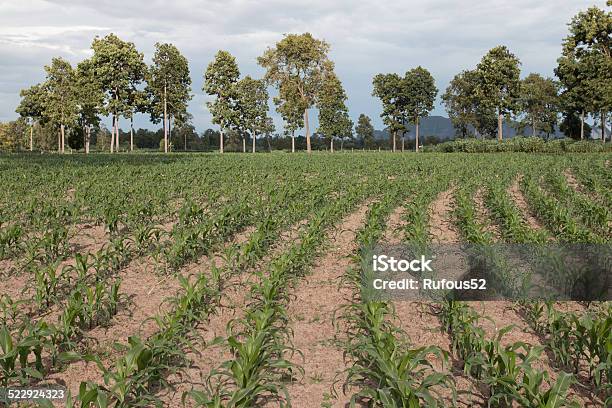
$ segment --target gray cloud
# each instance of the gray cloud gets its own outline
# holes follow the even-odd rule
[[[379,102],[371,96],[371,78],[378,72],[403,72],[418,65],[428,68],[434,76],[441,93],[453,75],[461,70],[473,67],[487,50],[498,44],[505,44],[522,60],[523,76],[534,71],[551,77],[560,49],[560,43],[567,30],[566,25],[577,12],[592,5],[593,1],[547,0],[536,2],[526,0],[481,2],[473,0],[459,2],[450,0],[416,1],[389,1],[313,0],[306,2],[271,0],[134,0],[130,1],[108,0],[30,0],[30,1],[0,1],[0,120],[12,119],[19,100],[19,90],[44,79],[43,67],[54,56],[62,56],[75,63],[89,55],[92,37],[113,32],[125,39],[134,42],[149,62],[156,42],[174,42],[189,59],[195,96],[190,105],[196,127],[201,131],[210,126],[210,115],[204,107],[207,97],[201,93],[203,71],[218,49],[227,49],[237,57],[242,73],[258,76],[263,74],[255,58],[281,38],[284,33],[308,31],[330,43],[337,71],[344,83],[349,97],[349,108],[354,119],[362,112],[372,117],[377,127],[381,127]],[[149,126],[146,116],[137,119],[137,125]],[[444,114],[443,108],[438,104],[433,114]],[[601,0],[594,3],[604,7],[605,1]],[[276,117],[277,127],[282,122]]]

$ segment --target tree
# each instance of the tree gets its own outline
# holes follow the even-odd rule
[[[474,94],[477,83],[477,76],[475,71],[465,70],[454,76],[442,97],[442,102],[445,106],[446,110],[453,125],[461,134],[463,138],[467,137],[470,125],[475,128],[475,124],[477,120],[477,101]]]
[[[217,97],[214,102],[207,102],[207,106],[212,116],[212,122],[220,126],[219,150],[222,154],[224,151],[223,141],[224,137],[224,131],[236,125],[238,112],[235,107],[235,84],[237,83],[240,73],[234,57],[227,51],[219,50],[214,59],[208,66],[204,76],[204,83],[203,90],[209,95]]]
[[[239,112],[238,121],[238,127],[239,131],[243,137],[243,152],[246,152],[246,142],[244,137],[248,134],[252,139],[252,153],[256,152],[256,137],[265,133],[267,124],[268,114],[268,101],[269,97],[264,80],[255,80],[248,75],[235,85],[235,89],[237,101],[237,108]]]
[[[377,74],[373,79],[373,96],[377,97],[381,100],[383,107],[383,111],[380,115],[392,136],[392,152],[396,151],[396,135],[401,132],[402,136],[407,129],[405,125],[405,109],[406,103],[403,92],[403,78],[396,74],[391,74]]]
[[[76,94],[78,109],[78,123],[83,135],[83,144],[86,153],[89,153],[92,133],[93,129],[97,128],[100,124],[100,120],[99,116],[104,102],[104,94],[101,84],[96,76],[93,64],[91,60],[87,59],[79,63],[76,70]]]
[[[55,127],[59,128],[58,147],[58,151],[65,152],[65,139],[66,127],[70,127],[76,124],[78,109],[75,78],[75,73],[69,62],[61,58],[53,58],[51,65],[45,66],[45,70],[47,74],[44,84],[45,96],[43,103],[44,111],[44,115]]]
[[[20,151],[25,147],[26,141],[25,136],[26,130],[29,126],[26,117],[20,117],[19,119],[6,123],[0,123],[0,151]]]
[[[275,85],[279,90],[284,86],[296,92],[300,99],[303,110],[307,150],[309,154],[311,150],[308,109],[316,103],[317,97],[326,73],[333,70],[333,63],[329,60],[327,55],[330,48],[327,42],[316,39],[308,32],[300,35],[294,34],[285,35],[283,39],[276,44],[275,48],[269,48],[258,58],[258,62],[266,71],[264,79],[269,83]]]
[[[22,99],[15,111],[29,123],[29,147],[30,151],[33,151],[33,134],[34,126],[36,122],[40,123],[43,119],[44,111],[44,101],[46,97],[44,86],[40,84],[36,84],[29,88],[21,91],[20,95]]]
[[[113,116],[113,130],[110,145],[111,153],[116,145],[117,152],[119,148],[119,127],[118,122],[120,116],[129,117],[133,114],[137,98],[133,94],[138,91],[138,86],[143,82],[146,69],[143,59],[143,54],[138,52],[133,43],[124,41],[112,33],[103,38],[96,37],[92,44],[93,54],[91,61],[96,76],[105,95],[105,102],[101,113]]]
[[[531,73],[521,81],[518,102],[519,111],[525,114],[524,126],[529,125],[532,127],[532,135],[535,137],[538,131],[542,131],[550,135],[554,130],[557,123],[557,118],[559,110],[558,85],[555,81],[549,78],[545,78],[540,75],[535,73]]]
[[[300,96],[295,83],[288,81],[280,85],[279,90],[279,95],[273,98],[276,108],[276,109],[283,119],[285,123],[285,133],[291,136],[291,149],[293,154],[295,151],[295,131],[304,126],[304,112],[306,108],[306,104]]]
[[[191,150],[198,147],[200,140],[195,128],[191,123],[187,122],[188,123],[183,123],[175,128],[175,131],[172,136],[170,140],[171,144],[177,148],[182,145],[184,151],[188,151],[188,145]]]
[[[419,122],[421,117],[427,116],[434,106],[434,102],[438,91],[433,77],[427,70],[419,66],[407,72],[403,81],[404,95],[406,102],[405,110],[411,123],[415,124],[415,151],[419,152]]]
[[[584,139],[584,134],[591,134],[591,128],[588,124],[584,122],[584,116],[582,115],[579,117],[575,111],[563,112],[563,119],[559,125],[559,129],[568,137],[578,140]]]
[[[590,106],[591,112],[600,112],[602,141],[605,141],[605,128],[607,112],[612,109],[612,12],[607,12],[596,7],[591,7],[585,11],[578,13],[569,24],[569,34],[563,42],[563,54],[560,64],[568,65],[572,62],[576,81],[572,84],[578,86],[578,92],[582,92],[587,101],[585,105]],[[563,70],[564,66],[560,66],[561,75],[566,74]]]
[[[557,61],[558,65],[555,69],[555,75],[559,78],[562,89],[560,93],[560,102],[565,112],[564,121],[573,121],[576,112],[580,114],[580,140],[584,139],[585,131],[585,116],[587,116],[592,108],[589,100],[587,78],[585,78],[586,70],[578,60],[574,52],[570,51],[561,56]]]
[[[187,105],[191,98],[191,81],[188,61],[173,44],[163,43],[165,44],[155,43],[156,50],[154,55],[152,64],[148,71],[146,91],[149,97],[149,105],[145,108],[149,113],[154,123],[159,123],[160,118],[163,122],[164,136],[164,152],[168,151],[168,144],[169,118],[175,117],[180,122],[184,122],[187,112]]]
[[[364,148],[369,149],[373,148],[374,142],[374,128],[369,117],[364,114],[360,114],[357,124],[355,127],[355,131],[357,135],[361,140]]]
[[[330,139],[330,151],[334,153],[334,137],[340,137],[343,141],[345,136],[352,135],[352,130],[353,124],[348,114],[348,109],[345,103],[347,97],[340,81],[333,71],[329,71],[325,76],[317,101],[317,106],[319,110],[319,128],[317,132]]]
[[[134,134],[133,119],[136,112],[145,113],[150,111],[150,101],[146,90],[141,90],[133,88],[128,95],[127,102],[128,109],[126,114],[130,121],[130,151],[134,151]]]
[[[498,141],[503,140],[503,117],[513,112],[516,108],[516,100],[519,90],[520,60],[504,46],[497,46],[489,51],[482,59],[478,65],[476,70],[478,74],[478,85],[475,90],[480,103],[486,108],[495,109],[497,113],[498,121]]]
[[[271,117],[267,117],[264,123],[264,125],[261,133],[266,136],[265,137],[267,142],[269,152],[270,151],[271,153],[271,145],[270,141],[272,133],[275,131],[275,126],[273,121]]]

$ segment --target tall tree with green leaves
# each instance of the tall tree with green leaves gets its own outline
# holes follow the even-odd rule
[[[295,131],[304,126],[304,113],[306,106],[297,89],[297,86],[292,82],[288,81],[280,85],[279,90],[279,94],[273,98],[274,103],[277,111],[280,114],[284,121],[284,126],[285,134],[291,137],[291,145],[292,153],[295,153]]]
[[[419,66],[407,72],[403,81],[404,97],[406,104],[405,110],[409,121],[415,125],[415,151],[419,152],[419,123],[421,118],[428,116],[429,112],[433,109],[435,100],[438,90],[435,85],[435,80],[428,70]]]
[[[346,137],[352,135],[352,130],[353,124],[348,114],[348,109],[345,104],[347,96],[341,82],[333,71],[329,71],[325,76],[317,100],[317,105],[319,112],[319,127],[318,132],[326,137],[330,140],[330,152],[334,153],[334,138],[338,137],[343,140]]]
[[[16,109],[16,111],[21,117],[25,118],[29,126],[29,147],[30,151],[33,151],[34,144],[33,135],[35,123],[39,123],[43,121],[44,109],[44,101],[46,97],[46,93],[43,84],[36,84],[29,88],[25,89],[20,92],[21,99],[20,103]]]
[[[587,70],[576,57],[575,51],[567,51],[557,61],[557,66],[555,69],[555,74],[559,79],[561,88],[560,99],[564,112],[564,122],[572,122],[575,114],[579,114],[580,118],[580,140],[584,139],[585,133],[585,118],[589,115],[592,105],[588,93],[589,92],[587,79],[585,76]]]
[[[138,51],[133,43],[124,41],[112,33],[103,38],[96,37],[92,44],[93,54],[91,61],[96,76],[105,95],[102,113],[113,117],[113,129],[110,147],[111,152],[119,149],[119,120],[120,116],[129,117],[135,109],[136,99],[134,95],[145,78],[146,66],[143,59],[143,54]]]
[[[374,128],[369,117],[362,113],[358,118],[357,125],[355,126],[355,130],[357,137],[361,139],[363,147],[366,149],[371,149],[374,145]]]
[[[477,101],[474,95],[475,89],[477,85],[477,76],[475,71],[464,70],[453,77],[442,97],[442,103],[444,104],[450,120],[456,130],[458,130],[463,138],[467,137],[470,126],[476,128],[477,114]]]
[[[0,123],[0,151],[8,151],[17,152],[23,150],[26,144],[26,138],[27,128],[30,127],[26,117],[21,117],[16,120],[5,123]]]
[[[503,141],[503,117],[509,115],[516,110],[516,102],[520,87],[520,62],[518,58],[508,50],[507,46],[497,46],[492,49],[484,56],[479,63],[476,70],[479,78],[478,85],[475,90],[480,103],[486,108],[496,110],[498,121],[498,141]]]
[[[531,73],[521,81],[518,102],[519,111],[524,114],[523,127],[527,125],[532,126],[532,136],[536,136],[539,130],[548,135],[554,132],[558,119],[559,106],[558,85],[555,81],[549,78],[545,78],[540,75],[535,73]]]
[[[216,97],[215,101],[211,102],[207,102],[207,106],[212,116],[212,122],[220,126],[220,153],[224,153],[224,132],[236,125],[238,118],[238,112],[235,106],[236,100],[235,85],[238,81],[240,74],[238,66],[234,57],[227,51],[219,50],[215,56],[214,60],[209,64],[204,75],[204,82],[203,91],[212,96]]]
[[[155,43],[156,48],[152,63],[148,71],[146,91],[148,95],[149,103],[145,108],[141,103],[141,107],[148,111],[154,124],[162,120],[164,132],[164,151],[168,152],[168,143],[169,119],[174,117],[181,123],[185,121],[188,102],[192,99],[191,88],[191,78],[187,59],[182,55],[175,45],[167,43]]]
[[[484,135],[491,135],[497,130],[497,117],[495,109],[480,103],[479,99],[476,95],[476,89],[479,79],[478,73],[474,70],[465,70],[456,75],[451,81],[445,92],[442,96],[442,100],[454,128],[460,132],[461,137],[467,138],[471,127],[476,134]]]
[[[76,93],[78,108],[78,123],[83,134],[83,143],[86,153],[90,153],[90,146],[92,131],[100,125],[100,116],[104,102],[104,94],[101,84],[96,76],[93,64],[89,58],[77,64],[76,75]]]
[[[287,83],[291,83],[288,87],[297,92],[304,107],[303,115],[307,148],[307,152],[311,153],[311,144],[308,109],[315,104],[326,73],[333,70],[333,63],[327,58],[330,47],[327,42],[315,38],[309,33],[302,34],[288,34],[272,48],[268,48],[262,56],[258,57],[258,64],[267,70],[264,79],[269,83],[274,85],[280,90],[283,86],[287,87]]]
[[[252,153],[256,152],[256,137],[265,133],[268,119],[268,102],[269,96],[267,90],[266,83],[262,80],[257,80],[247,75],[235,85],[236,96],[237,100],[237,107],[239,112],[238,121],[238,128],[243,137],[243,152],[246,152],[246,144],[245,135],[249,135],[252,139]]]
[[[396,141],[397,135],[401,133],[402,138],[407,129],[405,124],[406,122],[405,111],[406,103],[403,85],[403,78],[394,73],[389,74],[377,74],[373,79],[373,95],[379,98],[382,102],[383,110],[380,116],[390,132],[392,140],[392,151],[396,152]]]
[[[55,127],[59,128],[58,149],[62,154],[65,150],[66,128],[76,124],[78,113],[78,103],[76,89],[76,77],[75,72],[69,62],[61,58],[53,58],[51,64],[45,67],[46,74],[46,79],[44,83],[45,97],[43,102],[44,110],[44,115]]]
[[[602,141],[605,141],[605,133],[607,112],[612,111],[612,12],[603,10],[597,7],[591,7],[585,11],[578,13],[569,24],[569,33],[563,42],[563,55],[559,63],[574,63],[576,80],[575,84],[579,86],[579,91],[586,95],[587,103],[593,113],[598,112],[600,116]]]

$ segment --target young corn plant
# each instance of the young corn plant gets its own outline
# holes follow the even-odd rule
[[[416,407],[425,404],[429,407],[441,407],[445,405],[435,389],[450,388],[454,391],[450,375],[436,372],[431,363],[431,357],[435,356],[444,363],[449,357],[437,347],[432,346],[413,349],[398,339],[405,336],[403,332],[389,322],[390,306],[385,302],[368,301],[351,305],[344,318],[349,322],[350,341],[346,351],[356,360],[348,370],[345,386],[356,386],[360,390],[351,397],[351,408],[362,402],[368,402],[383,407]]]
[[[393,307],[387,302],[363,297],[363,292],[359,296],[359,291],[367,264],[366,258],[384,232],[387,217],[393,207],[403,195],[391,195],[370,206],[365,224],[357,233],[356,239],[360,246],[359,253],[355,255],[355,267],[347,271],[346,279],[356,288],[355,301],[341,309],[340,319],[347,325],[348,341],[345,346],[346,354],[352,357],[353,363],[346,373],[347,377],[344,386],[345,392],[348,387],[357,387],[358,391],[351,396],[351,407],[365,403],[371,406],[391,407],[444,406],[441,396],[437,393],[440,388],[450,388],[455,400],[455,391],[450,375],[436,372],[430,362],[431,355],[437,356],[443,363],[448,361],[448,356],[437,347],[410,348],[408,342],[399,340],[406,334],[392,323],[394,314]],[[408,220],[412,217],[423,220],[410,206],[406,210]],[[423,233],[412,233],[411,238],[422,241],[428,236]]]

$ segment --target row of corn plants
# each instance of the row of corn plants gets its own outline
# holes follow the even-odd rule
[[[264,212],[264,219],[259,222],[256,229],[245,243],[232,245],[225,250],[226,264],[220,268],[213,267],[212,271],[199,274],[195,283],[189,283],[194,279],[186,279],[179,276],[184,293],[181,297],[172,298],[171,303],[176,306],[173,312],[154,318],[160,330],[145,341],[134,336],[130,338],[128,346],[123,350],[125,354],[110,367],[106,367],[101,360],[94,356],[86,356],[87,360],[95,361],[104,374],[105,384],[83,383],[75,400],[69,399],[67,407],[77,403],[84,404],[92,404],[97,407],[116,406],[146,406],[160,403],[152,393],[153,386],[157,389],[167,386],[165,379],[169,373],[178,369],[187,362],[183,359],[186,350],[194,344],[191,331],[197,325],[204,321],[218,308],[221,295],[231,277],[254,265],[265,253],[266,249],[279,237],[280,230],[296,219],[302,211],[309,211],[322,203],[326,194],[330,193],[333,183],[328,183],[313,191],[307,199],[296,202],[289,202],[286,208],[279,208],[278,203],[272,199]],[[141,354],[146,355],[146,362],[135,362]]]
[[[554,302],[533,300],[519,302],[520,310],[533,330],[545,339],[547,348],[551,351],[558,366],[572,371],[578,376],[582,362],[587,362],[587,376],[605,395],[609,387],[605,385],[610,383],[610,342],[612,313],[609,308],[604,307],[596,313],[589,310],[582,314],[559,311]],[[502,183],[492,184],[487,203],[496,217],[506,241],[527,245],[544,256],[543,263],[551,263],[549,252],[538,251],[542,243],[547,241],[545,233],[531,229],[524,220],[519,211],[509,198]],[[564,268],[552,267],[551,274],[559,274]],[[554,285],[554,279],[546,279]],[[608,396],[607,405],[612,401]]]
[[[372,252],[379,242],[385,230],[387,217],[392,210],[408,192],[412,199],[405,205],[412,206],[426,195],[416,192],[426,188],[424,184],[418,183],[409,189],[402,185],[400,189],[393,189],[378,202],[371,205],[364,225],[357,233],[358,252],[354,256],[354,266],[348,270],[345,279],[354,289],[354,301],[341,309],[339,316],[346,330],[348,339],[345,346],[345,352],[351,359],[351,366],[347,369],[344,390],[354,388],[358,389],[351,397],[351,407],[361,404],[379,407],[413,407],[424,406],[431,407],[446,406],[440,391],[445,388],[449,389],[455,401],[454,382],[449,374],[436,371],[429,360],[435,355],[444,364],[448,362],[448,356],[440,348],[433,346],[413,347],[403,330],[394,323],[395,317],[394,304],[371,294],[362,286],[367,284],[367,275]],[[414,234],[420,233],[415,229]]]
[[[297,279],[306,272],[320,246],[324,242],[326,229],[360,202],[373,186],[372,182],[356,186],[352,185],[340,196],[316,210],[293,244],[278,257],[272,260],[266,270],[255,271],[255,281],[251,286],[250,295],[251,301],[243,318],[233,320],[228,326],[228,336],[222,341],[234,356],[210,372],[205,389],[195,389],[183,395],[183,400],[191,399],[197,406],[216,407],[250,407],[258,404],[264,399],[276,399],[281,405],[290,404],[289,397],[283,384],[283,378],[292,378],[302,372],[300,367],[290,361],[295,352],[292,343],[286,308],[290,298],[290,289]]]
[[[520,310],[525,316],[527,321],[534,331],[545,339],[547,348],[551,351],[555,362],[561,368],[570,370],[577,376],[586,363],[587,377],[603,395],[607,405],[612,402],[610,394],[611,357],[612,313],[608,306],[596,312],[589,310],[581,313],[560,311],[552,301],[522,301],[520,305]],[[524,224],[516,225],[507,220],[515,218],[518,211],[511,203],[506,203],[506,210],[513,215],[509,217],[500,217],[502,230],[506,230],[514,242],[532,244],[538,244],[542,242],[542,233],[534,231]],[[495,196],[491,198],[490,202],[493,212],[499,209],[494,200],[499,200],[502,195],[500,190]],[[560,239],[565,238],[564,234],[560,233],[558,225],[549,221]],[[566,268],[556,268],[552,267],[551,274],[559,273]],[[533,194],[532,199],[539,197]]]
[[[488,389],[488,406],[511,406],[516,403],[523,407],[559,407],[578,406],[577,402],[567,399],[568,389],[575,380],[572,375],[564,372],[558,372],[554,382],[548,372],[534,367],[544,351],[544,346],[534,346],[518,341],[504,346],[502,340],[504,335],[513,329],[512,325],[500,329],[493,338],[488,338],[479,323],[482,317],[465,303],[450,299],[443,302],[440,317],[443,327],[451,338],[452,352],[459,358],[463,365],[464,373],[486,384]],[[456,196],[455,220],[462,234],[469,242],[478,244],[485,248],[493,243],[492,237],[484,230],[481,222],[477,219],[472,199],[475,185],[466,185]],[[510,295],[516,295],[513,291],[521,286],[522,282],[514,282],[501,275],[502,284],[497,289],[503,292],[511,288]],[[500,267],[495,273],[503,275],[505,261],[503,256],[484,250],[497,261],[492,264]]]
[[[610,239],[612,231],[612,215],[606,206],[598,203],[569,186],[565,178],[562,174],[554,173],[548,173],[543,177],[547,187],[550,189],[561,205],[570,209],[574,217],[579,218],[584,225],[606,240]]]

